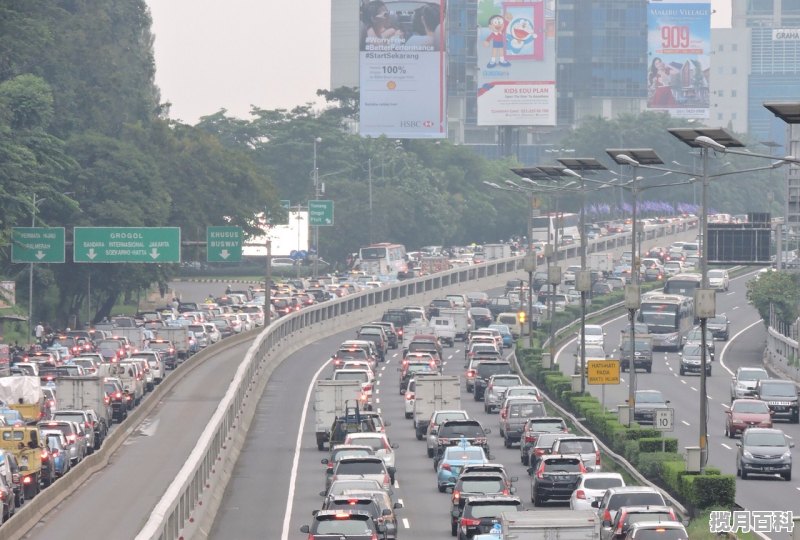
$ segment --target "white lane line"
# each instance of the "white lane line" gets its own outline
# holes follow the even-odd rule
[[[397,480],[395,480],[394,485],[393,484],[394,489],[399,489],[399,484]]]
[[[681,420],[682,423],[687,426],[691,426],[690,425],[687,421],[683,420]]]
[[[793,439],[793,437],[789,435],[785,434],[784,434],[787,438],[792,439]]]
[[[380,399],[378,398],[376,398],[375,401],[376,404],[379,404],[380,403]]]
[[[394,353],[392,356],[392,358],[396,358],[398,355],[398,353]]]
[[[456,354],[460,352],[460,349],[456,349],[455,348],[454,353],[456,353]]]
[[[407,518],[403,518],[402,520],[404,527],[404,528],[409,529],[410,527],[409,522]]]
[[[727,367],[724,361],[724,356],[728,348],[739,336],[753,327],[763,322],[762,319],[758,319],[735,334],[728,340],[719,355],[720,364],[731,376],[735,375],[733,371]]]
[[[376,385],[380,386],[379,385],[381,384],[381,380],[379,380],[381,379],[377,380]]]
[[[384,371],[385,370],[387,366],[385,366],[385,365],[381,367],[381,371]]]
[[[396,501],[402,505],[404,505],[403,499],[399,498],[398,497],[398,501]]]
[[[729,450],[732,450],[732,448],[728,445],[724,443],[721,443],[721,445],[725,448]]]
[[[331,360],[329,359],[316,371],[308,388],[303,407],[298,429],[290,477],[289,488],[287,494],[287,504],[285,512],[281,536],[281,540],[288,540],[289,536],[289,530],[293,506],[302,440],[303,433],[310,401],[315,385],[317,379],[325,368],[330,364]]]
[[[453,355],[452,354],[448,356],[447,359],[449,360],[453,358]]]
[[[376,409],[378,414],[382,414],[381,408],[379,407]]]
[[[689,388],[693,389],[692,390],[697,392],[698,390],[694,387],[693,386]]]
[[[721,405],[722,407],[728,409],[726,408],[730,408],[730,405],[729,405],[725,403],[721,403]]]
[[[686,384],[688,383],[684,380],[682,379],[681,379],[681,383]]]
[[[622,377],[620,377],[620,380],[621,384],[625,384],[625,379]]]
[[[668,366],[669,371],[674,371],[672,367],[668,365],[667,368]]]
[[[376,388],[375,393],[376,395],[379,394],[380,391],[381,390]]]
[[[713,400],[712,396],[711,395],[707,395],[707,399],[712,400]]]
[[[443,366],[447,364],[447,361],[444,361],[442,364]]]
[[[731,309],[734,310],[735,310],[739,308],[739,306],[735,306]]]
[[[728,296],[736,294],[735,292],[730,292],[726,293],[726,296]]]

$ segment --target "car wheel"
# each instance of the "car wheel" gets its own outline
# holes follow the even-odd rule
[[[427,454],[428,458],[433,458],[434,454],[433,450],[431,448],[427,448]]]
[[[528,465],[528,457],[526,453],[522,452],[521,452],[520,456],[520,460],[523,465]]]
[[[734,436],[732,432],[729,428],[727,424],[727,422],[725,427],[724,434],[724,435],[729,438],[734,438]]]
[[[446,487],[442,485],[438,485],[438,490],[440,493],[444,493],[446,491]]]
[[[531,498],[533,503],[534,507],[538,507],[542,505],[542,502],[541,497],[540,499],[538,495],[533,494]]]
[[[652,373],[652,365],[651,365],[647,367],[646,370],[647,373]]]
[[[406,412],[405,414],[405,418],[407,419],[411,419],[412,417],[412,413],[410,413]]]
[[[741,469],[741,476],[742,480],[746,480],[748,478],[748,474],[746,470],[745,470],[743,466]]]
[[[480,401],[480,397],[477,392],[473,391],[473,395],[474,401]]]
[[[458,531],[458,526],[456,521],[452,521],[451,519],[451,536],[456,536]]]
[[[796,413],[795,413],[791,420],[791,423],[795,423],[796,424],[800,423],[800,411]]]
[[[679,372],[681,376],[684,376],[685,374],[685,372],[683,368],[681,368]]]
[[[510,439],[506,437],[504,439],[504,444],[505,448],[512,448],[512,443]]]
[[[791,470],[781,475],[786,481],[791,481],[792,477],[792,473]]]
[[[710,369],[709,368],[706,372],[706,376],[709,377],[712,375],[712,370]]]

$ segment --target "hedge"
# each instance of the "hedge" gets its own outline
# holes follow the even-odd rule
[[[644,437],[639,439],[638,450],[643,453],[660,452],[678,452],[678,440],[675,438],[651,437]]]
[[[675,452],[649,452],[647,453],[640,453],[637,466],[640,472],[645,476],[652,479],[658,479],[663,481],[662,467],[665,462],[683,462],[683,456]]]
[[[683,488],[683,494],[687,501],[693,506],[697,508],[707,508],[713,506],[733,507],[735,500],[735,479],[734,475],[711,474],[695,475],[688,474],[683,476],[682,480]]]

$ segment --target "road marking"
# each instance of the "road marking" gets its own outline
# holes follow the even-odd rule
[[[396,479],[393,486],[395,489],[399,489],[399,484],[397,480]]]
[[[378,393],[379,395],[380,389],[376,389],[375,392],[376,396]]]
[[[444,361],[442,364],[443,366],[447,364],[447,361]]]
[[[789,435],[785,434],[784,434],[787,438],[792,439],[793,439],[793,437]]]
[[[331,360],[329,359],[316,371],[308,388],[303,407],[298,429],[290,477],[289,487],[287,495],[287,504],[285,512],[281,536],[281,540],[288,540],[289,536],[289,530],[293,506],[300,454],[309,404],[314,390],[316,381],[324,369],[330,364]]]
[[[734,310],[735,310],[739,308],[739,306],[735,306],[731,309]]]
[[[409,529],[410,527],[409,522],[407,518],[403,518],[402,520],[404,527],[404,528]]]
[[[377,380],[376,385],[380,386],[379,385],[381,384],[381,380]]]
[[[696,388],[692,386],[693,387],[690,387],[692,390],[697,392],[698,391],[697,388]]]
[[[674,371],[672,367],[668,365],[669,366],[667,366],[670,371]]]
[[[396,358],[398,355],[398,353],[394,353],[392,356],[392,358]]]
[[[387,368],[386,367],[385,365],[381,367],[381,371],[383,371]]]
[[[460,352],[460,349],[456,349],[455,348],[454,353],[456,353],[456,354]]]
[[[451,355],[449,355],[447,359],[449,360],[453,358],[453,357],[452,353]]]
[[[378,398],[376,398],[375,401],[376,404],[379,404],[380,403],[380,399]]]
[[[691,426],[690,425],[687,421],[683,420],[681,420],[682,423],[687,426]]]
[[[379,407],[376,409],[378,414],[382,414],[381,408]]]
[[[707,394],[707,399],[712,400],[713,400],[712,396]]]
[[[403,499],[400,498],[399,497],[397,502],[404,506],[404,504]]]
[[[736,294],[735,292],[730,292],[726,293],[726,296],[728,296]]]
[[[747,331],[754,326],[763,322],[762,319],[758,319],[735,334],[728,340],[719,355],[720,364],[731,376],[735,375],[733,371],[727,367],[724,361],[724,356],[728,348],[731,344],[735,340],[742,334]]]
[[[730,408],[730,405],[729,405],[725,403],[721,403],[722,407],[725,408]]]
[[[684,380],[682,379],[681,379],[681,383],[686,384],[688,383]]]
[[[726,444],[725,443],[721,443],[721,445],[725,448],[729,450],[732,450],[732,448]]]

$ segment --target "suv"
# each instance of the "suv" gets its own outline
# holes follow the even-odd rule
[[[522,501],[518,497],[508,496],[477,496],[468,498],[465,502],[458,521],[456,533],[459,539],[471,539],[478,535],[488,534],[499,521],[502,513],[507,512],[523,511]]]
[[[634,353],[633,365],[635,369],[643,369],[648,373],[652,373],[652,337],[635,336]],[[631,347],[630,339],[623,339],[620,344],[620,369],[623,371],[630,369]]]
[[[485,391],[488,386],[490,378],[495,375],[508,374],[512,374],[512,368],[509,362],[505,361],[481,361],[475,370],[473,395],[475,401],[479,401],[484,398]]]
[[[482,447],[488,457],[490,453],[487,435],[492,431],[488,428],[484,429],[478,420],[466,419],[464,420],[448,420],[441,424],[436,435],[436,446],[433,457],[434,459],[434,466],[438,466],[438,462],[443,454],[446,447],[458,445],[464,440],[471,445]]]
[[[372,540],[378,537],[378,533],[383,534],[387,531],[383,524],[376,524],[370,515],[361,511],[356,511],[347,513],[331,510],[325,510],[315,513],[312,525],[302,525],[300,531],[307,534],[309,538],[335,538],[339,540]]]
[[[513,386],[518,386],[522,385],[522,380],[518,375],[512,374],[503,374],[499,375],[492,375],[489,380],[488,385],[485,391],[484,402],[484,411],[487,413],[492,413],[502,405],[501,397],[507,388]]]
[[[756,398],[766,402],[773,414],[773,418],[785,418],[791,423],[800,423],[800,416],[798,408],[798,392],[795,383],[792,381],[776,379],[760,379],[756,385],[754,391]]]
[[[701,345],[702,341],[702,332],[700,327],[695,327],[686,335],[683,341],[683,347],[694,345]],[[715,354],[715,347],[712,330],[706,328],[706,343],[708,347],[710,355],[710,360],[714,362]]]
[[[521,461],[523,465],[529,465],[529,451],[535,445],[540,434],[545,433],[557,433],[566,434],[570,432],[564,420],[560,417],[540,417],[538,418],[532,418],[528,419],[523,429],[520,441]]]
[[[447,488],[447,492],[451,494],[451,533],[454,535],[458,534],[458,529],[465,504],[471,498],[476,496],[480,497],[510,495],[516,490],[512,487],[508,487],[505,475],[497,472],[472,472],[461,474],[456,481],[455,486]]]
[[[549,455],[541,458],[537,467],[529,467],[528,472],[531,477],[531,501],[537,508],[546,500],[553,500],[568,501],[579,482],[583,473],[587,472],[579,455]]]
[[[634,523],[646,521],[662,521],[673,522],[678,520],[674,510],[668,506],[652,505],[654,506],[625,506],[620,508],[612,522],[603,522],[603,526],[601,529],[601,540],[609,540],[624,539],[626,535]]]
[[[601,455],[600,450],[594,438],[586,436],[570,436],[568,437],[560,437],[552,444],[551,454],[555,455],[560,454],[570,454],[579,455],[582,461],[584,466],[588,472],[600,471],[601,467]]]
[[[764,368],[756,367],[739,367],[731,381],[730,390],[730,398],[731,402],[736,399],[752,397],[759,379],[769,379],[769,375]]]
[[[751,427],[745,430],[742,435],[741,441],[736,443],[737,449],[736,467],[737,475],[746,480],[750,474],[759,474],[772,475],[779,473],[785,480],[790,481],[792,477],[792,462],[791,449],[794,445],[780,429]]]
[[[661,392],[657,390],[638,390],[635,392],[634,415],[634,421],[642,424],[646,423],[653,424],[655,420],[655,409],[665,409],[670,402],[669,400],[665,400]]]
[[[440,425],[449,420],[465,420],[469,419],[468,412],[461,410],[440,410],[433,413],[427,425],[427,430],[425,434],[427,445],[427,454],[429,458],[433,458],[438,444],[437,440],[438,436],[438,432]]]
[[[86,454],[92,454],[96,448],[95,439],[98,434],[95,428],[94,421],[91,415],[86,410],[58,410],[53,415],[53,421],[66,421],[75,423],[83,426],[86,440],[85,445],[85,450]]]
[[[372,326],[379,326],[383,327],[387,337],[388,343],[389,348],[393,349],[397,349],[399,347],[399,343],[398,334],[396,329],[394,323],[387,321],[376,321],[369,324]]]
[[[499,424],[500,434],[504,439],[504,444],[506,448],[510,448],[515,443],[521,440],[523,430],[528,419],[536,417],[542,417],[546,416],[546,411],[543,403],[531,395],[530,397],[515,397],[506,399],[500,411],[500,419]]]
[[[707,330],[711,332],[714,339],[719,339],[725,341],[729,340],[729,320],[725,314],[721,314],[707,320]]]
[[[662,506],[667,506],[666,502],[663,496],[660,492],[653,488],[645,486],[627,486],[625,487],[619,487],[609,488],[601,499],[591,503],[592,508],[597,508],[599,517],[605,522],[613,522],[619,509],[625,506],[649,506],[653,505]]]

